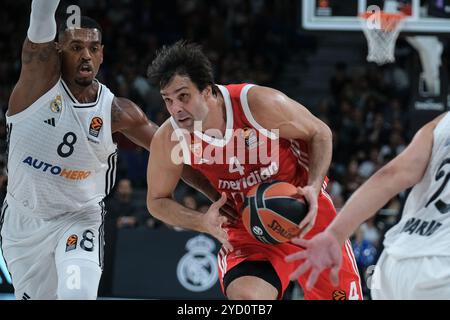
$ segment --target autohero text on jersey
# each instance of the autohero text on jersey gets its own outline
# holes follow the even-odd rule
[[[28,165],[36,170],[41,171],[45,173],[49,173],[55,176],[59,176],[65,178],[69,180],[82,180],[86,179],[91,175],[91,171],[79,170],[75,170],[63,168],[59,166],[51,164],[45,162],[29,156],[23,160],[23,163]]]

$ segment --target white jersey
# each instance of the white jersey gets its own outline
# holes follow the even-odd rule
[[[433,134],[433,147],[429,165],[422,180],[412,190],[407,199],[400,222],[386,233],[384,244],[388,254],[398,259],[429,256],[450,256],[450,187],[449,183],[450,179],[450,112],[438,123]]]
[[[30,215],[46,219],[81,210],[98,204],[110,191],[114,184],[117,151],[112,139],[111,124],[111,107],[114,96],[107,87],[99,83],[96,102],[79,104],[62,79],[51,89],[25,110],[7,118],[9,144],[8,151],[8,176],[7,201],[10,206]]]

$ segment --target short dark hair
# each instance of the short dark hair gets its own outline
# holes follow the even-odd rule
[[[181,40],[169,46],[165,46],[158,52],[156,57],[148,68],[147,74],[151,82],[155,85],[159,85],[160,88],[164,88],[171,80],[175,75],[188,76],[200,91],[211,85],[214,93],[214,80],[213,69],[211,63],[199,45]]]
[[[87,16],[81,16],[80,19],[80,27],[86,29],[97,29],[99,32],[101,36],[103,32],[101,27],[99,23],[95,20]],[[65,20],[59,25],[58,32],[58,39],[60,39],[67,29],[68,30],[70,29],[67,25],[67,21]]]

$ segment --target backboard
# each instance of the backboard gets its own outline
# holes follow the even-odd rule
[[[302,20],[303,28],[307,30],[359,31],[361,30],[361,23],[358,17],[361,14],[367,12],[368,8],[373,5],[378,6],[381,10],[385,10],[391,12],[403,12],[407,17],[402,28],[402,32],[425,33],[450,33],[450,0],[396,0],[398,1],[384,0],[302,0]]]

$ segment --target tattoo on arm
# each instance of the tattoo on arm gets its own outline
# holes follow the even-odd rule
[[[23,64],[29,64],[33,61],[35,54],[35,52],[34,51],[30,51],[26,49],[25,48],[22,54],[22,60]]]
[[[48,61],[50,58],[52,54],[56,54],[55,51],[56,50],[53,43],[51,43],[40,51],[38,57],[39,61],[44,62]]]
[[[22,60],[23,64],[29,64],[36,60],[36,56],[40,63],[41,62],[45,62],[49,61],[52,55],[56,55],[56,49],[54,43],[49,43],[41,48],[38,48],[39,44],[29,43],[28,43],[24,45],[24,46],[22,54]]]
[[[122,118],[122,113],[123,113],[122,109],[118,106],[116,101],[114,101],[112,105],[112,113],[111,117],[112,123],[118,123]]]

